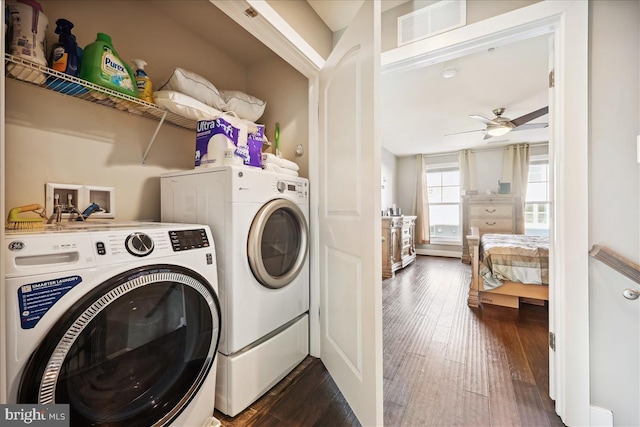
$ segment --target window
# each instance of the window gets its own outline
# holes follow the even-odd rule
[[[460,213],[460,175],[458,167],[438,168],[431,168],[427,169],[427,183],[429,206],[430,234],[431,238],[437,241],[439,240],[456,242],[460,242],[461,238]]]
[[[550,207],[549,184],[549,165],[548,160],[530,161],[529,170],[526,199],[525,200],[525,235],[532,235],[549,236],[549,215]]]

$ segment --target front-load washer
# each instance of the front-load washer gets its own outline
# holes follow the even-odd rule
[[[227,415],[235,416],[272,387],[304,359],[308,353],[309,267],[308,256],[308,239],[309,191],[307,178],[287,176],[242,166],[222,166],[166,174],[161,177],[162,221],[206,224],[210,226],[216,243],[222,318],[222,333],[218,361],[216,408]]]
[[[200,426],[218,423],[213,417],[216,374],[216,353],[220,335],[220,316],[214,243],[209,226],[151,223],[89,226],[83,225],[55,228],[41,232],[7,232],[4,242],[7,352],[6,361],[8,403],[69,404],[71,425],[150,426]]]

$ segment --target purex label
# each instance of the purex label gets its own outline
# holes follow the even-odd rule
[[[18,302],[22,329],[32,329],[46,313],[55,304],[70,290],[82,282],[82,278],[76,275],[22,285],[18,290]]]

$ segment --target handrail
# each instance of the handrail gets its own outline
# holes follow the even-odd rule
[[[602,262],[618,272],[639,284],[640,284],[640,265],[637,264],[625,258],[609,248],[599,245],[594,245],[589,253],[590,256]]]

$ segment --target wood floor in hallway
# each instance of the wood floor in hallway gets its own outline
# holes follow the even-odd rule
[[[555,414],[553,402],[548,395],[548,307],[525,304],[518,310],[487,305],[479,309],[470,309],[466,304],[466,295],[470,278],[470,268],[457,259],[418,256],[414,264],[397,272],[395,277],[383,281],[384,397],[384,426],[563,426],[560,418]],[[359,426],[357,420],[319,359],[308,357],[302,364],[264,396],[232,420],[217,411],[216,416],[224,426]]]

